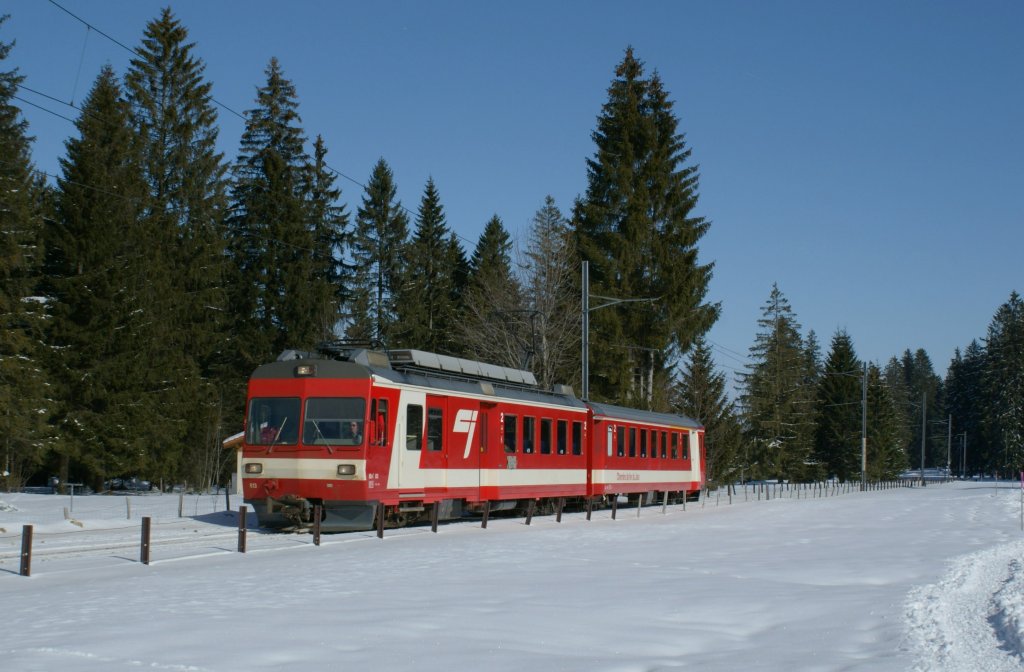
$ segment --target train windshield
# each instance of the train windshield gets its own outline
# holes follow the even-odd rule
[[[340,397],[342,398],[311,398],[306,401],[305,418],[303,428],[303,443],[307,445],[363,445],[366,400],[362,398]]]
[[[298,439],[300,398],[254,398],[250,402],[246,441],[252,445],[294,445]]]

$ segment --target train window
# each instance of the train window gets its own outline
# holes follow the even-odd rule
[[[636,457],[637,439],[637,432],[636,428],[629,428],[629,457]]]
[[[366,400],[359,398],[311,398],[306,400],[305,416],[303,427],[303,443],[307,445],[359,445],[363,443]]]
[[[640,429],[640,457],[644,458],[647,457],[647,449],[648,431],[645,429]]]
[[[409,404],[407,408],[406,427],[406,446],[407,450],[413,450],[417,451],[421,450],[423,435],[423,410],[422,406]]]
[[[667,432],[663,431],[661,433],[661,446],[660,457],[665,460],[667,456]]]
[[[388,410],[388,402],[385,398],[376,400],[375,428],[376,434],[375,441],[375,445],[383,446],[387,446]]]
[[[535,433],[535,417],[524,416],[522,424],[522,433],[523,453],[534,453]]]
[[[678,455],[678,434],[674,432],[671,435],[671,459],[677,459]]]
[[[567,421],[558,419],[556,429],[556,445],[557,453],[561,455],[566,454],[567,442]]]
[[[298,439],[300,400],[296,398],[254,398],[250,402],[247,431],[247,442],[253,445],[294,445]]]
[[[682,433],[682,459],[685,460],[689,459],[689,438],[690,438],[688,433]]]
[[[515,453],[517,444],[516,427],[517,429],[517,416],[513,415],[503,415],[503,437],[504,449],[506,453]]]
[[[625,428],[620,425],[617,429],[617,450],[616,455],[619,457],[623,457],[625,453]]]
[[[443,424],[443,414],[441,408],[432,407],[428,409],[427,432],[427,451],[442,451]]]
[[[543,418],[540,423],[540,454],[550,454],[552,449],[551,435],[552,425],[551,419]]]
[[[582,422],[573,422],[572,427],[572,455],[582,455]],[[609,455],[611,447],[609,444]]]

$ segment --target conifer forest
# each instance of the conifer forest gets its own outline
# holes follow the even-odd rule
[[[445,218],[444,194],[431,178],[424,185],[399,185],[385,157],[366,169],[363,188],[342,187],[323,138],[301,128],[300,93],[276,59],[269,60],[247,111],[237,157],[218,153],[218,108],[186,27],[167,9],[148,23],[125,73],[104,67],[77,109],[57,175],[41,173],[33,164],[31,133],[18,105],[24,78],[3,62],[16,46],[0,18],[0,310],[0,490],[45,483],[50,476],[100,489],[111,479],[138,476],[164,487],[184,483],[200,488],[228,481],[235,457],[221,442],[242,429],[246,380],[253,369],[287,349],[312,350],[321,342],[353,338],[389,348],[413,348],[531,370],[541,385],[568,384],[581,393],[581,264],[587,262],[593,296],[657,298],[619,303],[590,314],[590,399],[687,415],[705,424],[709,482],[766,479],[859,481],[865,427],[867,480],[887,479],[909,469],[949,467],[953,475],[1014,474],[1024,465],[1024,303],[1015,290],[949,364],[913,347],[877,363],[858,358],[854,335],[840,330],[824,339],[803,325],[779,286],[752,289],[766,295],[745,369],[733,377],[717,366],[707,336],[723,308],[708,292],[715,262],[701,257],[700,242],[714,222],[697,214],[700,175],[672,95],[656,71],[629,47],[610,59],[607,98],[594,112],[593,153],[580,159],[587,189],[570,205],[529,193],[538,206],[527,234],[517,241],[495,213],[474,243],[458,236]]]

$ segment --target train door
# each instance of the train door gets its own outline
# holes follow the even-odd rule
[[[447,488],[450,457],[453,447],[453,437],[450,430],[452,421],[448,398],[434,395],[426,395],[425,433],[424,446],[420,461],[422,485],[429,488]]]
[[[425,393],[416,391],[402,391],[398,405],[394,445],[388,480],[388,488],[423,488],[423,481],[420,466],[421,458],[424,448],[426,430],[427,406]]]

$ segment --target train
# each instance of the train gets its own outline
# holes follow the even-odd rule
[[[253,509],[262,528],[307,529],[319,513],[319,530],[330,532],[369,530],[377,526],[398,527],[427,520],[452,520],[485,512],[549,510],[554,506],[607,506],[619,497],[635,495],[638,505],[646,501],[692,499],[699,495],[705,479],[704,427],[692,419],[672,414],[639,410],[578,399],[569,385],[542,389],[529,371],[412,349],[389,350],[340,342],[323,344],[312,352],[288,350],[275,361],[258,366],[248,380],[245,423],[237,465],[245,503]]]

